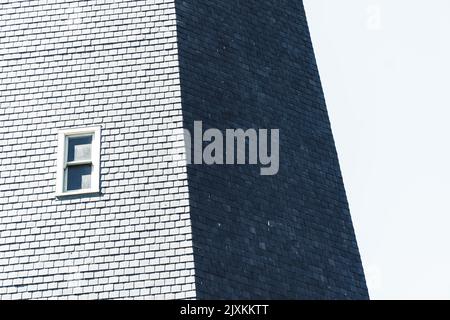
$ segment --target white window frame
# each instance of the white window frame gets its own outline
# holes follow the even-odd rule
[[[90,127],[63,129],[58,131],[58,148],[57,161],[56,184],[56,190],[55,195],[58,197],[76,195],[91,194],[100,192],[100,150],[101,130],[101,126],[92,126]],[[91,180],[91,189],[85,189],[66,191],[66,179],[65,174],[66,162],[68,154],[68,141],[69,137],[77,137],[86,136],[88,135],[92,135],[91,154],[92,167]]]

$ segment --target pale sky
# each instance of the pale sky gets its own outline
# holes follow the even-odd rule
[[[372,299],[450,299],[450,26],[450,0],[304,0],[305,6],[341,165],[352,217]]]

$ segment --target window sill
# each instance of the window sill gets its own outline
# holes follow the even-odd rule
[[[90,195],[95,195],[100,193],[100,190],[92,189],[88,189],[86,190],[79,190],[64,192],[63,193],[59,192],[55,193],[55,197],[58,198],[71,197],[75,196]]]

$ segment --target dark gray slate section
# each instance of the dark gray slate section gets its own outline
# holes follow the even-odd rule
[[[192,130],[193,120],[203,120],[205,127],[230,128],[280,128],[280,170],[277,176],[259,176],[259,166],[188,166],[188,173],[196,275],[197,298],[228,298],[367,299],[368,294],[331,130],[302,2],[290,0],[271,1],[263,0],[176,0],[183,111],[185,126]]]

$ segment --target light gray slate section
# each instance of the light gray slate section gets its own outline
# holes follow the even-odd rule
[[[138,1],[97,0],[87,1],[46,0],[42,1],[0,1],[0,295],[0,299],[53,298],[195,298],[195,287],[186,170],[178,154],[183,151],[182,120],[174,0]],[[55,198],[57,131],[61,128],[91,126],[102,125],[101,154],[101,195],[60,199]]]

